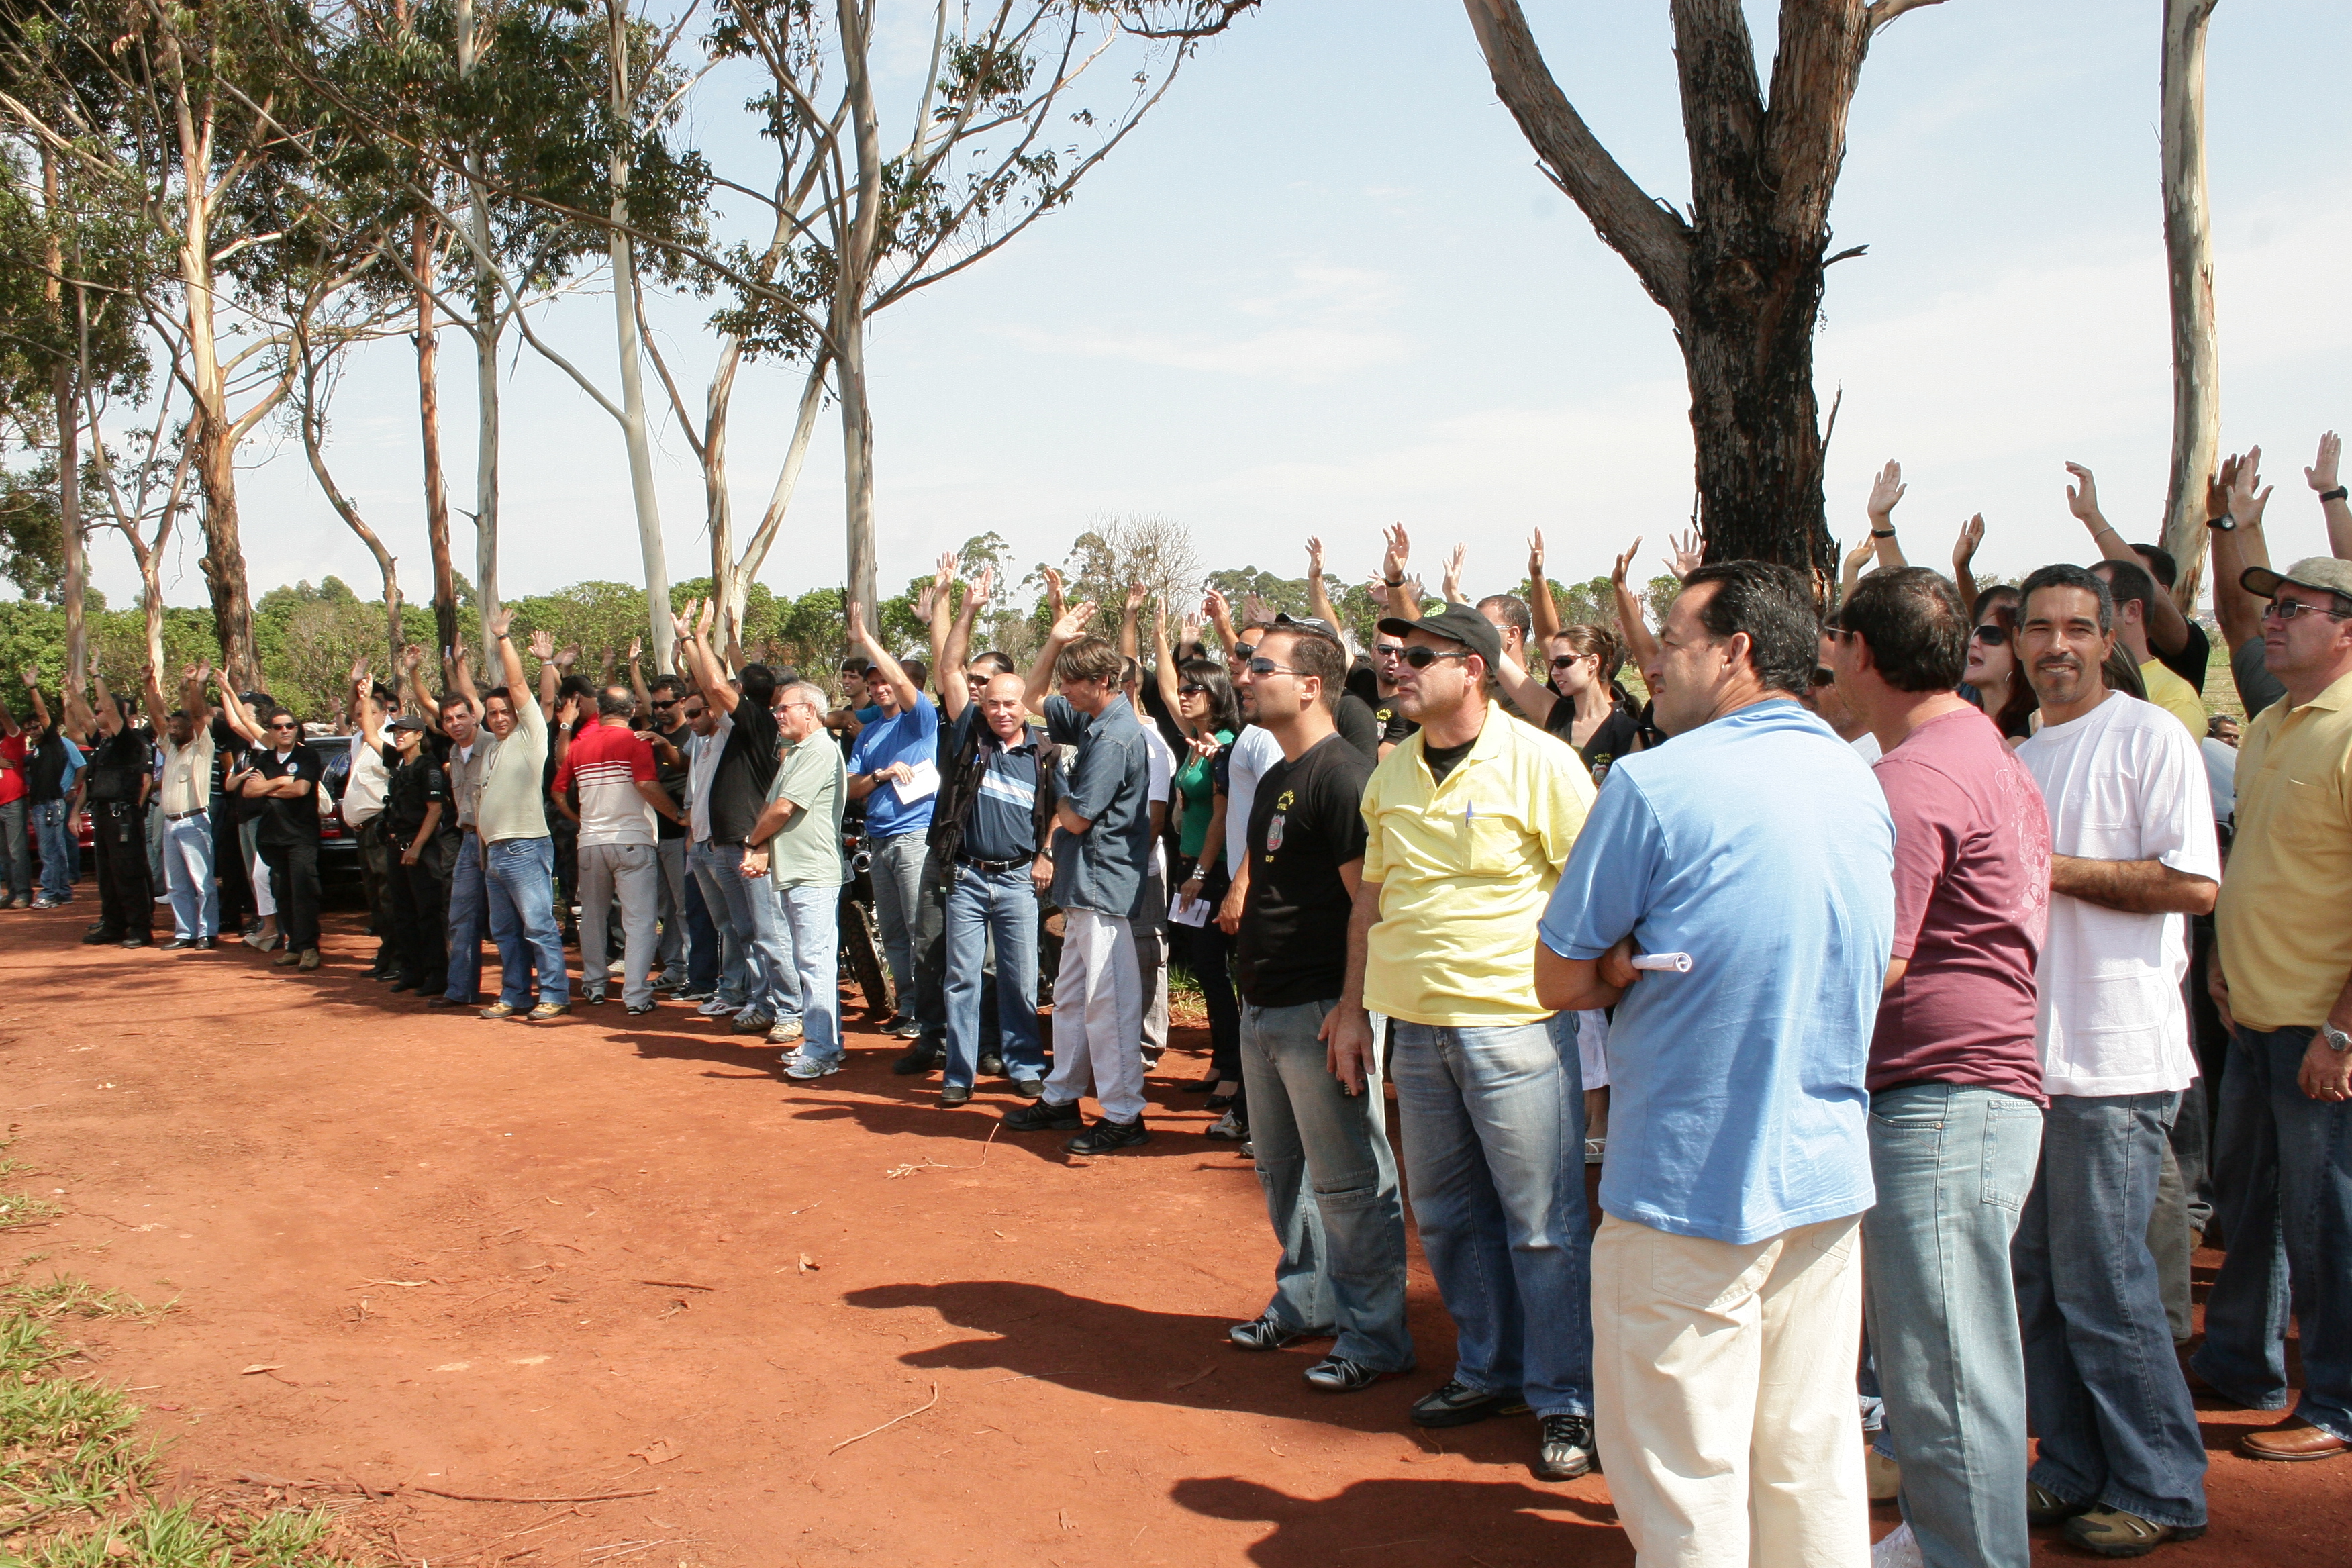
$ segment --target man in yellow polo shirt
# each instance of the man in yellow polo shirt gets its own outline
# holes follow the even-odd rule
[[[1592,1466],[1589,1219],[1584,1190],[1582,1091],[1572,1015],[1553,1015],[1534,995],[1535,930],[1595,794],[1575,752],[1486,700],[1484,682],[1501,654],[1496,627],[1465,604],[1430,616],[1379,623],[1406,644],[1395,667],[1397,707],[1423,728],[1380,763],[1362,798],[1369,835],[1349,930],[1349,970],[1341,1001],[1325,1025],[1333,1069],[1348,1089],[1360,1089],[1374,1012],[1390,1018],[1406,1178],[1425,1254],[1458,1335],[1454,1375],[1412,1407],[1416,1425],[1443,1428],[1532,1409],[1540,1421],[1538,1474],[1557,1480],[1582,1475]]]
[[[2136,563],[2109,560],[2095,563],[2088,570],[2107,583],[2114,601],[2116,641],[2126,647],[2137,668],[2149,702],[2166,710],[2184,723],[2194,740],[2202,742],[2207,727],[2206,710],[2198,690],[2158,658],[2147,637],[2159,591],[2151,574]]]
[[[2242,585],[2268,603],[2262,618],[2264,668],[2283,683],[2286,696],[2245,725],[2236,773],[2235,836],[2216,911],[2218,950],[2211,987],[2234,1029],[2221,1090],[2215,1205],[2230,1244],[2207,1304],[2206,1340],[2190,1366],[2214,1390],[2249,1408],[2280,1409],[2288,1402],[2284,1339],[2291,1302],[2299,1320],[2304,1392],[2291,1420],[2243,1437],[2241,1452],[2266,1461],[2321,1460],[2352,1453],[2352,562],[2316,556],[2280,572],[2250,567]]]

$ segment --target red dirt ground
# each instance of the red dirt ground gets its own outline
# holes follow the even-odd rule
[[[1411,1306],[1423,1371],[1348,1399],[1313,1395],[1297,1375],[1321,1349],[1249,1357],[1223,1340],[1268,1293],[1270,1247],[1254,1175],[1180,1084],[1203,1065],[1180,1047],[1152,1080],[1154,1140],[1145,1152],[1085,1163],[1044,1136],[987,1138],[1010,1096],[991,1090],[961,1113],[934,1107],[936,1081],[892,1077],[897,1044],[861,1032],[845,1072],[807,1089],[779,1081],[772,1049],[740,1047],[679,1006],[632,1028],[614,1005],[545,1027],[447,1017],[367,983],[354,920],[331,917],[325,969],[300,976],[237,946],[209,956],[81,948],[89,902],[5,917],[0,1047],[13,1153],[41,1173],[14,1183],[66,1206],[64,1220],[14,1231],[8,1255],[180,1306],[158,1321],[78,1327],[108,1378],[137,1389],[181,1494],[261,1496],[242,1475],[533,1498],[658,1488],[651,1496],[567,1506],[458,1501],[418,1493],[336,1506],[413,1564],[1619,1564],[1632,1559],[1599,1476],[1565,1486],[1533,1479],[1529,1419],[1416,1437],[1404,1408],[1450,1367],[1451,1331],[1416,1253]],[[2343,1564],[2352,1463],[2259,1467],[2227,1451],[2242,1429],[2274,1417],[2209,1412],[2212,1533],[2158,1560],[2187,1563]],[[2037,1557],[2076,1556],[2045,1535]]]

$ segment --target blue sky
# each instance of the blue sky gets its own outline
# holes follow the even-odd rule
[[[1450,0],[1271,0],[1200,55],[1154,116],[1055,214],[997,256],[877,321],[872,350],[882,578],[898,583],[971,533],[1001,531],[1024,562],[1060,561],[1072,537],[1109,514],[1158,513],[1188,524],[1207,563],[1302,573],[1304,537],[1322,534],[1335,572],[1359,577],[1377,563],[1379,528],[1404,521],[1433,589],[1443,551],[1466,542],[1474,592],[1518,579],[1528,530],[1546,530],[1555,577],[1591,576],[1638,533],[1646,574],[1692,507],[1683,368],[1663,315],[1548,180],[1494,93],[1460,6]],[[1913,559],[1941,564],[1961,518],[1986,513],[1983,567],[2005,573],[2089,553],[2063,503],[2064,459],[2094,467],[2108,514],[2129,537],[2152,537],[2163,503],[2171,412],[2157,130],[2160,5],[2149,0],[1948,0],[1880,34],[1864,73],[1833,217],[1837,242],[1870,252],[1832,270],[1816,367],[1822,405],[1844,391],[1828,471],[1832,531],[1856,538],[1870,472],[1899,458],[1912,489],[1899,516]],[[2352,184],[2341,105],[2352,10],[2338,0],[2235,0],[2215,13],[2207,93],[2228,448],[2260,441],[2282,489],[2270,524],[2283,559],[2326,547],[2302,473],[2321,428],[2350,426],[2344,257],[2352,251]],[[507,366],[502,587],[509,595],[640,570],[618,426],[527,350]],[[1582,113],[1645,189],[1676,202],[1687,195],[1664,0],[1528,0],[1549,64]],[[332,463],[397,555],[411,596],[427,590],[411,355],[398,341],[356,363],[335,405]],[[250,572],[257,587],[332,574],[373,594],[373,563],[316,493],[296,442],[265,437],[248,450],[240,489]],[[841,581],[844,554],[838,447],[828,417],[763,581],[786,595]],[[773,368],[751,374],[737,399],[733,450],[737,513],[757,515],[789,431],[798,378]],[[673,428],[656,454],[671,575],[708,571],[698,471]],[[444,440],[454,508],[472,505],[471,348],[444,338]],[[543,330],[608,385],[613,382],[610,301],[599,292],[552,306]],[[729,87],[713,80],[694,104],[694,133],[740,171],[755,157]],[[709,352],[696,307],[667,303],[655,315],[697,394]],[[101,537],[92,572],[116,604],[136,590],[127,550]],[[166,576],[173,603],[204,600],[192,540]],[[912,38],[887,0],[902,88]],[[1749,4],[1750,23],[1769,50],[1774,5]],[[453,549],[469,568],[472,531],[460,514]]]

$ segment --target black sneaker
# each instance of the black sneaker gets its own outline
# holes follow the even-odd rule
[[[1597,1451],[1591,1418],[1572,1414],[1561,1414],[1541,1417],[1538,1456],[1533,1469],[1538,1478],[1549,1480],[1570,1480],[1597,1469]]]
[[[1139,1116],[1132,1121],[1121,1122],[1106,1118],[1097,1121],[1093,1127],[1066,1143],[1066,1151],[1079,1155],[1107,1154],[1139,1147],[1149,1142],[1149,1134]]]
[[[939,1103],[944,1108],[961,1107],[969,1103],[973,1096],[971,1087],[950,1084],[943,1087],[940,1091]]]
[[[1236,1348],[1255,1352],[1275,1351],[1310,1339],[1331,1337],[1333,1331],[1328,1329],[1294,1331],[1284,1327],[1269,1315],[1263,1315],[1250,1322],[1235,1325],[1228,1330],[1228,1339]]]
[[[1424,1427],[1451,1427],[1473,1424],[1495,1415],[1528,1414],[1528,1408],[1517,1389],[1495,1392],[1472,1389],[1456,1380],[1452,1380],[1413,1404],[1409,1415],[1414,1424]]]
[[[914,1076],[929,1073],[940,1065],[938,1056],[933,1052],[919,1045],[906,1052],[892,1063],[892,1071],[898,1076]],[[887,1031],[895,1034],[896,1030]]]
[[[1322,1392],[1339,1394],[1359,1392],[1386,1379],[1402,1375],[1412,1368],[1381,1371],[1335,1354],[1328,1357],[1307,1369],[1302,1375],[1307,1385]]]
[[[1076,1131],[1085,1126],[1084,1117],[1076,1104],[1057,1104],[1041,1100],[1016,1108],[1003,1117],[1003,1125],[1013,1131]]]
[[[919,1024],[911,1016],[902,1014],[893,1016],[884,1026],[882,1032],[888,1036],[908,1039],[919,1039],[922,1032]]]
[[[1004,1064],[1001,1055],[991,1053],[981,1056],[977,1062],[977,1071],[981,1076],[994,1077],[1004,1077]]]
[[[1022,1099],[1034,1101],[1039,1099],[1044,1091],[1044,1081],[1039,1079],[1017,1079],[1012,1081],[1013,1092]]]

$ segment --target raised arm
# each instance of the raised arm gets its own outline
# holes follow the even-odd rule
[[[1564,700],[1536,678],[1507,651],[1500,656],[1496,669],[1496,679],[1506,693],[1529,722],[1540,727],[1546,722],[1555,703]],[[1536,647],[1548,647],[1549,643],[1536,643]]]
[[[91,662],[91,673],[98,705],[95,716],[96,727],[102,735],[112,737],[123,729],[125,721],[93,656]]]
[[[940,555],[929,600],[919,605],[927,626],[927,644],[932,676],[943,700],[950,687],[962,683],[947,679],[949,667],[943,658],[956,610],[952,601],[952,585],[961,562],[952,551]],[[961,674],[961,659],[956,668]]]
[[[143,669],[142,686],[142,700],[151,725],[159,739],[166,731],[168,710],[162,696],[158,673],[152,665]]]
[[[1843,556],[1838,598],[1841,604],[1851,595],[1865,567],[1872,563],[1876,553],[1875,542],[1867,534]]]
[[[651,721],[652,710],[650,691],[645,678],[641,658],[643,645],[641,637],[633,637],[626,652],[632,691],[638,713]]]
[[[1141,582],[1130,584],[1125,598],[1117,644],[1122,655],[1130,658],[1139,658],[1139,608],[1150,593]]]
[[[37,669],[28,665],[21,672],[21,677],[26,689],[37,729],[45,731],[52,727],[53,722],[37,682]]]
[[[1641,546],[1642,540],[1638,535],[1628,549],[1616,558],[1612,574],[1612,591],[1619,619],[1621,634],[1635,668],[1646,673],[1654,658],[1658,645],[1644,623],[1642,604],[1629,585],[1628,574]]]
[[[707,703],[719,711],[732,713],[741,698],[721,669],[709,640],[716,600],[707,600],[688,608],[695,616],[690,626],[686,615],[672,615],[676,642],[694,672],[693,678]]]
[[[1204,595],[1202,614],[1213,626],[1219,637],[1221,651],[1230,652],[1239,641],[1231,616],[1230,607],[1224,595],[1214,589],[1209,589]]]
[[[538,700],[542,715],[551,722],[554,717],[562,677],[579,658],[581,650],[576,643],[558,653],[551,633],[543,628],[531,633],[530,652],[540,663],[538,673]],[[509,682],[510,690],[523,689],[518,682]],[[511,649],[510,637],[501,647]],[[520,667],[518,658],[515,668],[519,673]]]
[[[2213,589],[2216,618],[2225,643],[2225,654],[2231,654],[2247,641],[2262,637],[2262,600],[2242,587],[2241,578],[2245,570],[2271,564],[2262,522],[2271,489],[2260,488],[2259,447],[2242,457],[2229,458],[2208,486],[2210,517],[2228,513],[2234,526],[2212,533]]]
[[[1529,604],[1533,625],[1531,641],[1535,647],[1547,647],[1550,639],[1561,630],[1558,604],[1553,598],[1546,572],[1546,551],[1541,529],[1531,531],[1528,542]]]
[[[1171,653],[1163,605],[1155,607],[1154,632],[1154,679],[1165,710],[1180,728],[1189,734],[1192,730],[1181,718],[1177,667]],[[1198,618],[1187,616],[1180,634],[1187,642],[1198,634]]]
[[[2114,529],[2099,510],[2094,476],[2086,467],[2068,461],[2064,466],[2079,483],[2066,488],[2069,510],[2084,524],[2103,559],[2144,566],[2134,548]],[[2155,595],[2153,611],[2147,627],[2149,641],[2155,650],[2177,654],[2188,640],[2188,622],[2168,591]]]
[[[233,731],[251,745],[260,745],[267,740],[257,720],[233,688],[225,671],[219,682],[223,713]]]
[[[1407,574],[1410,547],[1407,531],[1402,523],[1396,523],[1387,531],[1381,580],[1389,602],[1389,614],[1391,618],[1419,619],[1422,612],[1420,584],[1409,581]]]
[[[520,658],[510,635],[513,612],[510,607],[501,607],[490,619],[489,627],[493,639],[493,652],[499,659],[502,680],[513,700],[528,691]],[[534,652],[543,646],[552,652],[551,638],[543,631],[533,635]]]
[[[1963,605],[1972,611],[1978,596],[1979,587],[1972,571],[1973,558],[1984,537],[1985,526],[1981,513],[1977,513],[1962,524],[1955,542],[1952,557],[1952,576]]]
[[[1027,677],[1024,700],[1029,712],[1043,714],[1045,700],[1050,691],[1055,665],[1062,650],[1081,637],[1097,606],[1091,602],[1083,602],[1055,620]]]
[[[1457,543],[1448,556],[1442,580],[1442,596],[1447,604],[1467,604],[1461,584],[1466,563],[1466,543]]]
[[[201,663],[185,668],[182,678],[181,704],[194,727],[200,731],[208,726],[212,716],[212,710],[205,694],[205,689],[211,674],[210,664]]]
[[[2320,438],[2315,465],[2305,469],[2306,479],[2312,489],[2320,495],[2332,554],[2339,559],[2352,559],[2352,507],[2338,476],[2342,441],[2334,431],[2324,432]]]
[[[993,566],[985,566],[967,595],[966,599],[948,630],[943,644],[934,644],[933,658],[944,711],[950,720],[957,719],[970,703],[970,687],[962,673],[969,660],[971,630],[993,590]]]
[[[865,624],[863,605],[853,596],[847,606],[847,629],[850,639],[864,654],[873,667],[880,671],[896,694],[902,710],[912,710],[921,694],[899,663],[869,631]]]
[[[1899,462],[1890,460],[1874,478],[1866,504],[1871,540],[1880,569],[1898,568],[1907,564],[1895,534],[1892,513],[1908,489],[1902,479]]]

